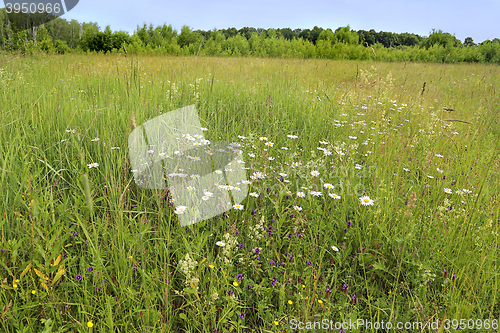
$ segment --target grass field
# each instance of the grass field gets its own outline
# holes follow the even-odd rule
[[[27,58],[0,55],[0,281],[0,331],[14,332],[288,332],[320,321],[324,332],[371,332],[377,327],[335,328],[335,323],[361,321],[393,323],[394,332],[453,332],[460,323],[466,331],[500,332],[499,213],[500,129],[499,125],[500,67],[492,65],[434,64],[244,58],[86,56],[68,55]],[[182,228],[168,191],[138,188],[130,167],[128,136],[136,126],[176,108],[196,104],[206,140],[229,142],[245,162],[249,193],[240,205],[222,215]],[[421,322],[426,328],[409,328],[412,322]],[[396,329],[397,322],[407,325]]]

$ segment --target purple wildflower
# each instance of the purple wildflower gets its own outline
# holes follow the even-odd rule
[[[272,282],[271,282],[273,286],[277,286],[277,278],[275,275],[272,279]]]

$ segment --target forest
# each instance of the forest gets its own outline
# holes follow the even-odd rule
[[[352,30],[350,26],[324,29],[316,26],[312,29],[268,29],[248,27],[240,28],[214,29],[209,31],[195,30],[185,24],[179,32],[170,25],[155,26],[145,23],[137,28],[132,35],[125,31],[113,31],[109,25],[103,29],[95,22],[79,22],[75,20],[68,21],[62,18],[54,18],[42,25],[30,24],[26,14],[7,14],[5,9],[0,9],[0,52],[17,52],[29,55],[40,53],[85,53],[89,52],[138,54],[224,56],[242,56],[335,59],[431,62],[450,63],[455,62],[500,63],[500,38],[475,43],[471,37],[467,37],[463,42],[450,33],[434,29],[426,36],[410,33],[398,33],[370,30]]]

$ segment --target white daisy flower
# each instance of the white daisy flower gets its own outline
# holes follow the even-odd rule
[[[292,139],[296,139],[299,137],[296,135],[287,135],[287,137]]]
[[[255,192],[252,192],[248,194],[250,195],[250,196],[258,198],[256,197],[259,197],[259,194]]]
[[[293,208],[297,211],[302,211],[302,207],[298,206],[299,205],[294,205]]]
[[[87,164],[87,167],[90,168],[96,168],[100,165],[97,163],[90,163],[92,164]]]
[[[338,194],[332,193],[327,194],[332,198],[337,200],[341,199],[341,196],[336,195]]]
[[[332,189],[335,187],[333,185],[329,183],[325,183],[324,186],[324,188],[328,189]]]
[[[220,241],[216,242],[216,245],[220,247],[223,247],[227,244],[223,243],[225,242]]]
[[[332,245],[331,247],[333,251],[338,252],[339,252],[339,250],[336,246]]]
[[[176,214],[183,214],[187,209],[187,207],[185,206],[180,206],[176,207],[176,208],[174,212]]]
[[[243,210],[244,206],[240,204],[236,204],[232,206],[234,207],[232,208],[239,210]]]
[[[266,175],[260,172],[254,172],[252,176],[251,175],[251,179],[264,179]]]
[[[304,198],[305,197],[305,193],[303,192],[297,192],[297,196],[301,198]]]
[[[311,171],[310,175],[311,173],[311,175],[316,177],[320,174],[319,171],[315,170],[314,170],[312,171]]]
[[[362,205],[366,206],[368,205],[372,205],[372,206],[374,205],[374,201],[373,200],[368,197],[370,196],[362,196],[364,197],[360,197],[359,199]]]
[[[451,189],[447,188],[446,189],[445,187],[444,192],[448,194],[452,194],[453,192]]]

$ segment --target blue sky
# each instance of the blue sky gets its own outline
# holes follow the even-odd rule
[[[334,29],[349,24],[353,30],[367,30],[386,31],[399,33],[408,32],[428,36],[432,29],[439,29],[453,34],[463,42],[465,38],[470,36],[477,44],[487,39],[500,38],[500,0],[356,0],[307,1],[287,0],[267,0],[239,1],[218,0],[214,1],[198,0],[165,1],[157,0],[80,0],[77,6],[63,17],[69,20],[74,18],[80,22],[97,22],[103,30],[109,24],[113,31],[122,30],[133,33],[137,26],[146,23],[155,25],[170,24],[179,31],[184,24],[194,29],[208,30],[234,27],[238,29],[246,26],[257,28],[292,28],[311,29],[315,26]]]

